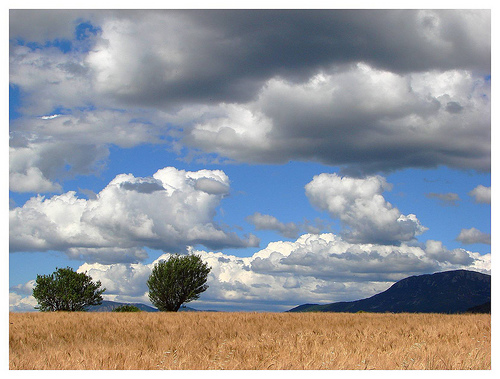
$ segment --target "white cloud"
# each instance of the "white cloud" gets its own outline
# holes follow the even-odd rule
[[[35,280],[30,280],[30,281],[24,284],[21,284],[11,287],[10,290],[15,292],[19,294],[24,294],[24,295],[28,294],[28,295],[32,294],[33,289],[35,286]]]
[[[11,287],[9,290],[9,311],[20,312],[24,312],[35,311],[34,307],[38,304],[36,300],[32,295],[32,292],[35,285],[35,280],[31,280],[25,284],[21,284]]]
[[[43,120],[50,120],[58,117],[61,115],[56,114],[55,115],[43,116],[39,117]]]
[[[336,174],[328,174],[324,173],[314,177],[312,181],[305,186],[306,194],[312,204],[322,210],[327,211],[332,218],[340,219],[342,223],[350,228],[343,233],[345,239],[351,242],[393,244],[402,241],[410,241],[427,230],[413,214],[405,215],[401,214],[399,210],[386,201],[382,194],[386,190],[392,188],[382,176],[373,176],[362,179],[361,178],[341,177]]]
[[[83,63],[81,54],[65,54],[55,47],[40,49],[31,49],[25,46],[12,45],[9,53],[10,57],[9,82],[23,90],[25,102],[21,106],[21,110],[25,115],[34,116],[53,114],[55,108],[62,106],[66,108],[81,107],[87,107],[93,98],[88,69]]]
[[[10,156],[9,167],[11,183],[11,190],[19,192],[53,192],[61,187],[54,180],[78,175],[86,175],[98,173],[104,166],[109,155],[109,146],[114,145],[123,148],[128,148],[147,143],[157,144],[161,142],[159,137],[164,130],[162,118],[148,111],[138,111],[124,112],[108,110],[96,110],[94,111],[75,111],[70,115],[60,115],[56,118],[44,119],[37,117],[22,118],[11,121],[10,148]],[[22,183],[25,179],[26,184]]]
[[[45,178],[39,168],[35,167],[28,167],[25,173],[17,172],[11,172],[9,178],[9,190],[17,192],[61,192],[62,189],[60,185],[52,182],[46,178]]]
[[[297,238],[300,229],[299,226],[292,222],[286,223],[281,222],[275,217],[270,215],[262,214],[257,212],[252,215],[247,217],[246,221],[254,225],[257,230],[272,230],[276,231],[286,238]]]
[[[39,196],[31,198],[23,206],[10,210],[10,251],[38,251],[57,250],[66,252],[70,257],[85,259],[98,262],[131,262],[144,259],[147,255],[142,247],[171,251],[182,250],[188,245],[202,244],[212,248],[257,246],[259,241],[255,236],[251,235],[245,240],[235,234],[220,229],[213,221],[216,211],[225,192],[211,193],[195,188],[199,180],[208,180],[214,189],[214,182],[220,183],[217,188],[229,188],[229,180],[223,171],[215,170],[202,170],[195,172],[190,172],[168,167],[156,172],[152,178],[137,178],[130,174],[117,175],[94,199],[78,199],[73,191],[48,198]]]
[[[479,243],[491,245],[491,234],[482,232],[477,229],[473,227],[469,229],[462,229],[460,233],[455,240],[462,242],[464,244],[472,244]]]
[[[491,187],[486,187],[482,185],[479,185],[476,187],[471,191],[469,193],[470,196],[474,197],[475,201],[475,202],[480,203],[491,204]]]
[[[18,294],[14,292],[9,292],[9,312],[26,312],[35,311],[35,307],[37,303],[36,299],[32,296],[23,296]]]

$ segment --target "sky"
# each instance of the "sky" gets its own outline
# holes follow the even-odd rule
[[[201,310],[282,312],[300,304],[358,300],[379,293],[404,277],[457,269],[491,272],[491,12],[487,10],[85,10],[20,10],[9,11],[9,311],[33,311],[36,301],[31,295],[36,277],[69,266],[102,282],[107,300],[149,304],[146,281],[154,264],[172,254],[196,253],[212,267],[206,292],[188,306]]]

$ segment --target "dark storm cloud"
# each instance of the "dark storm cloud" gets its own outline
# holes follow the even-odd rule
[[[490,36],[471,32],[477,23],[489,22],[488,12],[424,11],[400,10],[232,10],[189,10],[159,13],[144,12],[142,16],[156,28],[157,36],[147,40],[148,48],[143,49],[140,58],[149,68],[137,73],[132,83],[132,88],[117,95],[129,102],[151,104],[174,102],[243,102],[252,99],[265,81],[278,75],[294,82],[307,80],[316,70],[361,61],[381,69],[399,73],[434,70],[469,69],[490,73]],[[165,78],[162,72],[169,64],[159,52],[166,46],[180,56],[181,64],[174,66],[171,78]],[[138,34],[137,41],[146,41],[147,36]],[[131,13],[117,14],[129,18]],[[175,37],[169,37],[166,33],[175,33]],[[145,31],[142,26],[137,32]]]
[[[93,49],[98,54],[105,50],[117,71],[113,73],[118,82],[108,88],[109,82],[102,89],[129,104],[160,105],[182,104],[188,102],[245,102],[253,98],[267,79],[280,76],[297,83],[306,80],[316,71],[354,62],[364,62],[374,67],[398,73],[419,72],[433,70],[465,69],[490,73],[490,11],[424,10],[177,10],[53,11],[13,10],[10,15],[10,37],[40,42],[65,38],[70,39],[72,29],[82,20],[87,20],[102,28],[101,39]],[[122,64],[127,70],[120,71]]]
[[[342,62],[363,61],[377,67],[399,72],[422,71],[436,69],[444,70],[458,68],[489,70],[489,38],[478,45],[474,35],[469,32],[467,23],[485,22],[477,12],[464,13],[456,11],[372,10],[260,10],[234,11],[217,10],[213,11],[189,11],[185,13],[198,24],[219,30],[226,39],[239,41],[239,54],[248,63],[245,68],[261,72],[280,70],[284,74],[289,70],[325,65]],[[435,48],[438,43],[447,44],[448,50],[445,54],[436,54]],[[472,57],[472,52],[480,54]]]

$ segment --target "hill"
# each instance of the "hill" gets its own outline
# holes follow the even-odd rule
[[[144,304],[138,303],[126,303],[118,302],[103,300],[101,304],[94,306],[90,306],[88,309],[89,312],[110,312],[119,306],[126,305],[132,305],[138,307],[141,311],[150,312],[158,312],[158,309]],[[188,307],[184,306],[179,309],[179,312],[185,312],[196,311],[198,310]]]
[[[491,276],[477,272],[465,270],[456,270],[432,274],[408,277],[397,282],[385,291],[366,299],[348,302],[340,302],[322,305],[314,304],[304,304],[287,311],[290,312],[356,312],[360,311],[373,312],[389,312],[398,313],[402,312],[419,313],[463,313],[469,309],[491,301]]]

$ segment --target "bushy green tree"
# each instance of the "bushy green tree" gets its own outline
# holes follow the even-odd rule
[[[149,290],[149,298],[154,306],[155,306],[161,311],[170,311],[177,312],[182,304],[198,299],[200,294],[209,287],[206,285],[207,277],[211,269],[207,264],[202,261],[200,256],[194,254],[184,255],[182,256],[177,254],[172,256],[167,260],[161,261],[155,265],[147,282]]]
[[[94,283],[91,277],[84,273],[78,273],[68,266],[67,268],[57,268],[55,272],[49,275],[37,275],[36,284],[33,290],[33,295],[39,304],[35,308],[41,311],[86,311],[87,306],[98,305],[102,303],[102,294],[106,288],[100,289],[101,285],[100,280]]]
[[[121,305],[113,309],[112,312],[140,312],[141,310],[137,307],[133,305],[129,304],[124,304],[126,305]]]

